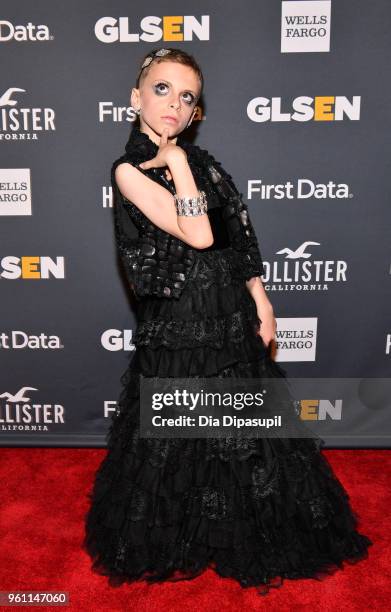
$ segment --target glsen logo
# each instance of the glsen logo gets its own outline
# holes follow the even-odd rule
[[[326,183],[315,183],[309,179],[297,179],[296,183],[289,181],[278,184],[271,184],[265,183],[260,179],[249,179],[248,184],[247,197],[249,200],[253,199],[257,196],[262,200],[306,199],[312,198],[317,199],[345,199],[352,198],[353,194],[350,193],[348,184],[340,183],[336,183],[330,180]]]
[[[286,247],[276,252],[277,255],[285,255],[284,261],[275,261],[271,263],[264,261],[265,274],[263,276],[266,289],[271,289],[274,291],[320,291],[329,290],[329,283],[342,282],[346,282],[347,261],[341,260],[323,260],[319,258],[313,258],[311,246],[320,246],[321,243],[307,240],[294,249]]]
[[[0,349],[7,350],[14,349],[19,350],[24,348],[35,350],[39,349],[46,350],[55,350],[64,348],[59,337],[54,335],[49,336],[43,332],[38,335],[28,334],[20,330],[14,330],[9,334],[5,332],[0,332]]]
[[[26,25],[13,25],[10,21],[2,20],[0,22],[0,42],[7,42],[11,40],[19,42],[23,42],[27,41],[32,42],[39,42],[52,40],[55,38],[49,33],[49,28],[45,25],[34,25],[30,22]]]
[[[31,184],[30,169],[26,168],[20,168],[16,169],[0,169],[0,215],[10,215],[14,216],[25,215],[31,215]]]
[[[101,336],[101,343],[104,348],[109,351],[132,351],[136,349],[136,348],[132,341],[133,334],[133,330],[124,330],[110,329],[103,332]]]
[[[51,108],[36,108],[22,107],[17,108],[18,102],[17,97],[20,92],[25,93],[25,89],[10,87],[0,97],[0,140],[37,140],[37,134],[43,131],[55,130],[55,126],[54,122],[55,116],[55,111]],[[18,133],[19,131],[24,133]]]
[[[0,279],[13,280],[20,279],[39,280],[52,278],[61,279],[65,279],[65,262],[63,256],[58,256],[54,259],[48,256],[5,256],[0,261]]]
[[[292,103],[293,112],[282,112],[282,99],[279,97],[268,98],[264,97],[257,97],[250,100],[247,106],[247,115],[249,119],[255,122],[284,122],[295,121],[299,122],[316,121],[325,121],[330,122],[337,121],[341,121],[347,118],[351,120],[360,120],[361,96],[352,96],[351,103],[346,96],[330,96],[318,96],[314,97],[304,96],[300,96],[294,99]]]
[[[62,405],[49,403],[41,404],[36,401],[31,402],[30,393],[27,391],[38,391],[37,387],[21,387],[17,393],[13,394],[9,392],[5,392],[0,395],[0,420],[1,430],[14,431],[49,431],[48,424],[65,424],[65,410]]]
[[[300,401],[300,406],[299,410],[300,418],[305,421],[322,421],[328,419],[335,421],[342,421],[342,411],[343,399],[337,399],[332,402],[330,400],[320,399],[305,399]]]
[[[154,16],[146,16],[141,19],[139,27],[140,32],[133,32],[128,17],[121,17],[117,18],[105,16],[101,18],[96,22],[94,31],[97,38],[101,43],[129,42],[133,43],[144,42],[154,43],[160,41],[168,42],[179,41],[179,42],[196,40],[209,40],[209,15],[202,15],[199,20],[194,16],[190,15],[180,16],[167,15],[162,17]]]
[[[287,318],[282,317],[277,319],[277,326],[275,338],[276,350],[276,361],[290,362],[315,361],[316,357],[317,321],[317,317]]]
[[[281,9],[281,53],[306,52],[330,52],[330,46],[331,0],[308,0],[302,1],[291,0],[282,2]]]

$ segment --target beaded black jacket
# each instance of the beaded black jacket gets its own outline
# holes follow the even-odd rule
[[[152,158],[157,154],[158,146],[138,126],[134,125],[125,148],[125,153],[113,163],[111,170],[115,232],[117,247],[129,281],[137,298],[147,295],[170,298],[179,298],[187,282],[196,259],[197,252],[229,247],[235,250],[236,274],[244,280],[263,275],[264,269],[257,239],[247,208],[231,177],[208,151],[188,142],[179,135],[175,143],[184,149],[198,189],[205,191],[208,204],[208,214],[214,237],[213,245],[205,249],[196,249],[174,236],[164,231],[149,220],[138,207],[128,200],[120,191],[115,180],[115,169],[121,163],[127,162],[137,167],[142,162]],[[174,181],[166,179],[164,167],[145,170],[138,168],[143,173],[166,188],[174,195],[175,191]]]

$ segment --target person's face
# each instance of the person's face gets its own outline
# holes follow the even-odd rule
[[[147,133],[155,143],[159,145],[161,133],[165,127],[169,128],[168,139],[175,144],[177,135],[186,128],[193,118],[196,111],[195,107],[200,91],[201,84],[197,75],[191,67],[175,62],[164,62],[158,63],[154,61],[151,65],[150,69],[139,89],[132,88],[131,103],[134,108],[140,108],[140,130]],[[164,116],[172,117],[177,121],[171,121]]]

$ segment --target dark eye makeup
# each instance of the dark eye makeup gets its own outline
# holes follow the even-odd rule
[[[168,84],[162,81],[158,81],[160,82],[154,84],[154,89],[156,94],[159,95],[165,95],[165,92],[160,89],[160,86],[164,85],[163,86],[167,88],[170,86]],[[186,103],[190,105],[194,103],[195,101],[195,96],[190,92],[184,92],[184,95],[188,95],[192,99],[188,100],[185,100]]]

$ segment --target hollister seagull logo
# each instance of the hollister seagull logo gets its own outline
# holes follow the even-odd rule
[[[54,404],[46,402],[40,404],[38,400],[30,401],[30,391],[38,391],[37,388],[25,386],[21,388],[14,394],[7,392],[1,393],[0,398],[5,401],[0,403],[0,429],[3,431],[16,431],[19,433],[29,431],[49,431],[49,426],[61,424],[65,424],[65,408],[60,404]]]
[[[263,277],[266,289],[285,291],[320,291],[328,290],[331,283],[346,281],[347,262],[343,260],[324,260],[318,257],[314,259],[310,247],[315,246],[320,246],[321,243],[314,241],[305,241],[294,249],[286,247],[276,252],[276,255],[283,255],[285,256],[283,261],[278,260],[271,262],[264,261],[265,273]]]
[[[289,259],[308,258],[312,255],[309,253],[305,253],[307,246],[312,245],[320,245],[320,243],[311,241],[306,241],[299,246],[295,251],[287,247],[281,250],[276,252],[276,254],[286,254],[286,258]]]
[[[26,92],[26,90],[19,88],[11,87],[6,90],[0,98],[0,106],[14,106],[18,103],[17,102],[16,100],[12,100],[11,97],[12,96],[14,92]]]
[[[13,141],[21,139],[26,140],[38,140],[38,133],[55,130],[55,110],[46,106],[41,108],[36,106],[20,108],[18,100],[13,98],[17,92],[26,93],[26,90],[18,87],[9,87],[0,97],[0,141]]]
[[[8,400],[6,401],[15,402],[19,402],[23,401],[26,402],[30,401],[30,397],[25,396],[24,394],[26,390],[33,390],[37,391],[38,389],[37,388],[29,387],[25,387],[21,388],[16,394],[12,395],[12,394],[8,392],[4,392],[4,393],[0,395],[0,398],[5,398]]]

